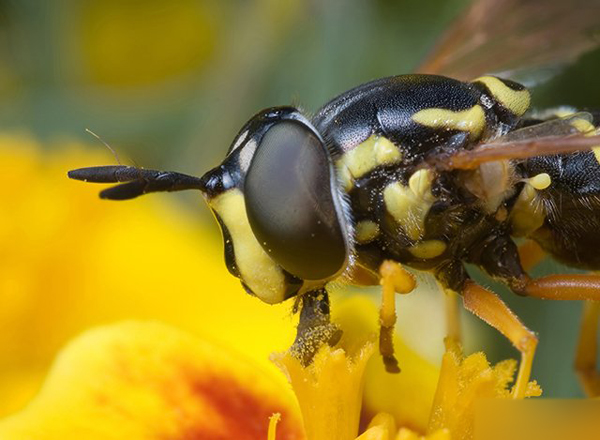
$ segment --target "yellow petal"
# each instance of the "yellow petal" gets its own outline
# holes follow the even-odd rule
[[[476,403],[482,399],[499,398],[511,398],[510,391],[508,385],[513,379],[517,363],[513,360],[505,360],[491,367],[484,353],[475,353],[465,358],[454,349],[450,349],[444,355],[438,384],[428,429],[430,433],[442,429],[448,429],[454,438],[468,439],[473,438],[473,427]],[[530,382],[526,393],[526,397],[541,396],[541,390],[535,382]]]
[[[386,372],[380,356],[376,354],[368,363],[365,372],[364,400],[363,405],[363,419],[369,420],[377,413],[384,412],[393,416],[398,426],[407,426],[425,433],[438,379],[439,367],[424,359],[405,344],[397,335],[393,341],[401,370],[400,374],[390,374]],[[352,342],[359,345],[364,339],[365,334],[377,335],[379,318],[377,308],[372,299],[363,295],[353,295],[352,297],[337,301],[332,305],[333,320],[345,330],[341,343],[345,343],[349,350],[356,350]]]
[[[127,322],[89,331],[74,341],[61,353],[40,393],[26,409],[0,423],[0,438],[13,440],[26,439],[126,439],[130,440],[155,438],[182,439],[266,439],[270,416],[276,412],[281,414],[282,419],[277,431],[277,440],[303,439],[302,429],[294,402],[287,399],[276,381],[248,361],[184,333],[161,324],[151,323]]]
[[[197,197],[197,204],[184,205],[170,194],[154,194],[123,203],[100,200],[97,193],[103,186],[67,180],[66,171],[73,168],[114,163],[114,158],[101,147],[94,147],[95,154],[85,150],[81,144],[64,141],[54,148],[43,148],[30,136],[19,134],[0,134],[0,198],[3,204],[0,226],[0,289],[2,295],[0,345],[0,417],[22,407],[36,392],[58,350],[76,335],[93,326],[124,319],[149,319],[158,320],[235,349],[276,373],[278,369],[268,361],[271,351],[284,349],[292,343],[295,332],[289,304],[268,306],[243,291],[238,280],[228,273],[223,260],[223,245],[218,229],[199,194],[189,193],[190,201]],[[204,223],[201,214],[206,213]]]
[[[395,440],[451,440],[450,432],[446,429],[441,429],[434,432],[428,435],[422,436],[406,428],[402,428],[398,433]]]
[[[310,365],[304,366],[288,352],[282,354],[274,355],[273,359],[287,375],[298,399],[302,414],[307,438],[311,440],[353,440],[357,437],[362,395],[364,367],[374,350],[373,342],[367,342],[354,357],[350,357],[343,348],[332,348],[327,345],[321,347]]]

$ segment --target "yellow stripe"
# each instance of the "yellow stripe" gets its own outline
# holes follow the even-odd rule
[[[347,191],[351,189],[353,185],[353,181],[363,176],[373,170],[378,166],[391,164],[400,162],[402,159],[402,153],[399,148],[386,138],[378,135],[372,135],[368,139],[347,152],[338,160],[337,164],[338,174],[342,180],[344,187]]]
[[[475,140],[479,139],[485,127],[485,115],[483,110],[478,104],[469,109],[461,111],[454,111],[446,109],[434,108],[421,110],[412,116],[413,121],[426,126],[433,128],[451,129],[469,132],[471,140]]]
[[[576,118],[572,120],[571,119],[570,124],[586,136],[595,136],[598,131],[592,123],[586,119],[582,118]],[[592,151],[598,163],[600,163],[600,146],[592,147]]]
[[[528,109],[530,105],[530,95],[529,91],[525,89],[520,91],[514,90],[508,86],[498,78],[491,76],[484,76],[474,80],[473,82],[480,82],[487,86],[489,91],[498,102],[517,116],[522,116]]]

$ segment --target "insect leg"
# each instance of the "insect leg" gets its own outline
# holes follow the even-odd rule
[[[579,375],[584,391],[589,394],[600,395],[600,375],[596,369],[597,329],[600,311],[600,275],[586,274],[577,274],[573,275],[553,275],[540,278],[531,281],[522,289],[525,295],[546,299],[559,300],[589,300],[584,309],[583,319],[579,342],[576,354],[575,367]]]
[[[445,340],[446,348],[449,348],[458,345],[460,346],[462,342],[458,296],[456,292],[450,289],[444,289],[446,328],[446,338]]]
[[[466,309],[470,311],[496,329],[511,341],[514,346],[520,351],[522,356],[517,377],[512,392],[513,398],[524,398],[529,381],[532,364],[538,340],[534,333],[528,329],[497,295],[472,281],[466,281],[463,292],[463,301]]]
[[[546,254],[539,244],[533,240],[527,240],[526,242],[520,245],[518,249],[518,253],[522,268],[526,271],[528,271],[532,269],[545,258]]]
[[[290,350],[293,356],[300,360],[304,366],[309,365],[320,347],[325,343],[333,346],[338,342],[342,334],[341,330],[336,326],[330,322],[330,314],[329,299],[327,291],[323,288],[303,294],[298,300],[294,308],[294,312],[300,311],[300,315],[296,338]]]
[[[400,370],[398,366],[398,362],[394,355],[393,339],[394,327],[396,320],[395,293],[410,293],[414,288],[416,283],[413,275],[403,269],[400,264],[386,259],[379,268],[381,278],[380,283],[382,286],[382,302],[380,312],[380,330],[379,349],[382,356],[386,370],[391,373],[398,373]]]
[[[525,295],[544,299],[557,300],[583,300],[600,301],[600,275],[580,274],[573,274],[569,275],[552,275],[530,280],[523,288],[521,293]]]
[[[578,374],[581,385],[585,393],[592,398],[600,395],[600,373],[597,369],[597,363],[598,323],[600,319],[600,302],[587,301],[584,306],[580,334],[575,359],[575,369]]]

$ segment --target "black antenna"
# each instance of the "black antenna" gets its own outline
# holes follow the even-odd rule
[[[195,189],[205,191],[206,187],[202,179],[181,173],[160,171],[121,165],[115,166],[100,166],[76,169],[68,172],[68,177],[72,179],[95,183],[108,183],[125,182],[100,192],[100,198],[114,200],[124,200],[131,199],[150,192],[168,192]]]
[[[99,141],[112,153],[116,160],[119,165],[121,165],[122,164],[120,160],[119,156],[115,150],[106,142],[98,135],[86,127],[85,131],[94,137]]]

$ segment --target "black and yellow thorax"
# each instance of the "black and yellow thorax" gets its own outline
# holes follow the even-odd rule
[[[529,92],[519,84],[493,77],[483,77],[469,83],[438,76],[406,75],[379,80],[356,88],[331,101],[319,111],[313,121],[332,152],[339,181],[347,196],[354,224],[355,251],[358,265],[375,271],[384,259],[392,259],[420,269],[434,269],[461,258],[469,251],[468,243],[476,244],[497,223],[501,224],[507,220],[506,202],[513,195],[507,191],[508,183],[491,182],[497,197],[478,194],[482,184],[480,173],[468,171],[439,171],[428,165],[428,158],[449,155],[461,149],[469,149],[481,142],[501,136],[513,129],[529,105]]]

